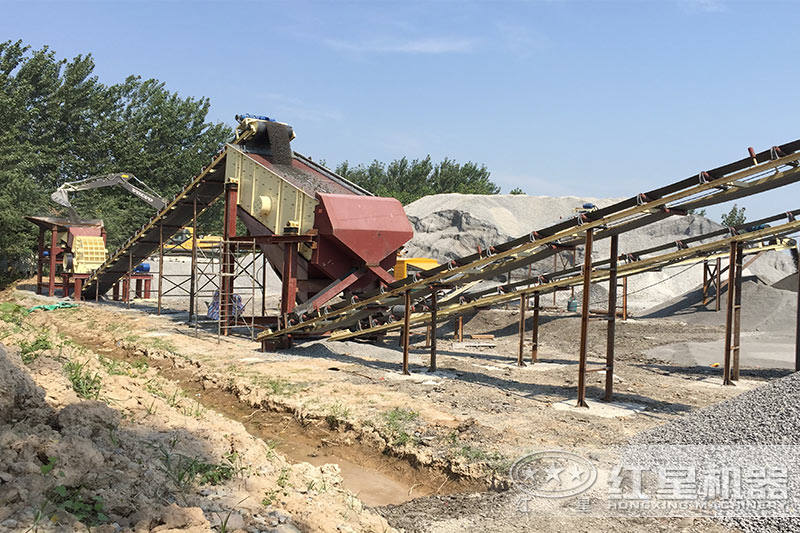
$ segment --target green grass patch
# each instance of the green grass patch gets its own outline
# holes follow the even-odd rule
[[[30,364],[40,355],[42,351],[52,349],[53,345],[49,338],[49,334],[43,331],[39,333],[33,341],[22,341],[19,343],[20,353],[20,357],[25,364]]]
[[[394,445],[404,445],[414,440],[409,433],[409,425],[418,418],[419,413],[409,409],[395,408],[385,412],[382,415],[383,420],[392,437]]]
[[[102,385],[102,380],[98,373],[91,371],[88,367],[88,360],[83,363],[71,361],[67,362],[64,367],[67,377],[71,383],[74,390],[80,398],[89,399],[98,399]]]
[[[109,517],[105,514],[104,503],[101,497],[92,495],[84,494],[81,487],[71,487],[63,485],[58,485],[51,489],[47,494],[48,501],[55,506],[57,510],[69,513],[76,517],[79,521],[88,526],[96,526],[108,521]]]
[[[0,320],[4,321],[4,322],[16,325],[21,325],[28,312],[25,307],[13,302],[0,302]]]

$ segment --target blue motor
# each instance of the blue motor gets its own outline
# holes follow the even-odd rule
[[[259,120],[263,120],[272,122],[276,122],[276,120],[263,115],[258,115],[246,113],[247,114],[237,114],[235,117],[236,120],[240,122],[246,118],[250,118]]]
[[[151,267],[149,263],[140,263],[140,264],[135,267],[134,266],[133,273],[149,273]]]
[[[586,202],[588,203],[586,203],[583,204],[583,209],[592,210],[597,208],[595,204]]]

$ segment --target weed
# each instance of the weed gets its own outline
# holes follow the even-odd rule
[[[168,477],[179,490],[186,491],[195,483],[217,485],[229,480],[234,476],[235,470],[234,466],[230,464],[217,464],[207,463],[195,458],[186,456],[178,453],[174,453],[161,447],[161,454],[162,469]]]
[[[498,452],[489,452],[473,446],[465,444],[460,447],[456,453],[461,456],[473,462],[484,462],[489,469],[496,472],[507,471],[511,464],[510,460]]]
[[[13,302],[2,302],[0,305],[0,320],[7,323],[14,324],[18,326],[21,325],[28,312],[26,308]]]
[[[79,397],[86,399],[98,399],[102,385],[102,381],[99,375],[87,368],[88,360],[83,363],[79,363],[71,361],[67,362],[64,366],[68,378]]]
[[[269,440],[265,441],[266,447],[267,447],[266,454],[267,459],[271,461],[276,455],[275,450],[279,442],[273,439]]]
[[[93,526],[98,525],[109,520],[108,516],[104,513],[104,504],[102,498],[98,496],[84,495],[81,491],[81,487],[69,487],[62,485],[56,486],[47,493],[48,500],[60,510],[67,512],[74,516],[81,522],[89,526]]]
[[[264,507],[268,507],[277,501],[278,491],[279,490],[273,489],[265,492],[265,495],[261,502]]]
[[[100,355],[98,360],[105,369],[108,374],[113,375],[129,375],[129,371],[126,363],[122,362]]]
[[[387,428],[393,438],[393,444],[401,446],[413,441],[412,437],[407,430],[407,426],[419,417],[418,412],[412,410],[400,408],[395,408],[382,414]]]
[[[55,466],[57,462],[57,457],[48,457],[48,462],[40,467],[40,470],[43,475],[45,475],[51,472]]]
[[[287,467],[283,467],[275,483],[280,487],[285,488],[292,485],[289,481],[289,475],[290,469]]]
[[[301,387],[301,385],[279,378],[267,378],[265,379],[260,379],[256,380],[256,384],[264,387],[270,390],[273,395],[290,396],[296,393]]]
[[[325,417],[326,421],[331,428],[334,429],[338,426],[340,422],[347,419],[350,415],[350,409],[338,402],[338,401],[329,406],[328,413]]]
[[[149,417],[149,415],[153,415],[157,412],[157,408],[155,406],[155,400],[152,400],[152,401],[149,407],[146,407],[146,413]]]
[[[194,403],[188,406],[184,406],[182,409],[182,413],[186,416],[190,416],[194,418],[199,419],[203,418],[205,414],[205,408],[198,401],[194,401]]]
[[[40,355],[42,351],[51,349],[53,345],[49,338],[49,332],[42,331],[37,335],[36,339],[30,342],[28,341],[22,341],[19,343],[20,351],[20,357],[25,364],[30,364]]]
[[[134,361],[131,365],[132,367],[141,373],[144,373],[148,370],[149,366],[146,358],[141,357]]]
[[[150,343],[153,348],[164,351],[177,356],[178,351],[174,343],[168,340],[157,338],[152,339]]]

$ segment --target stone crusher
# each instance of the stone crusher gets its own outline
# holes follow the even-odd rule
[[[363,292],[377,290],[395,280],[389,272],[395,265],[398,252],[414,233],[400,202],[393,198],[378,197],[291,150],[289,144],[294,135],[291,127],[262,117],[240,116],[236,142],[228,150],[225,167],[226,206],[236,205],[236,214],[248,230],[248,236],[236,237],[234,211],[226,208],[226,237],[231,240],[257,241],[272,267],[282,280],[281,318],[290,313],[305,314],[319,310],[340,294],[346,299],[355,301]]]

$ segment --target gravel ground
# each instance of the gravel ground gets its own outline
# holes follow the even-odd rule
[[[800,373],[795,373],[781,379],[774,381],[716,405],[693,412],[680,419],[642,432],[632,439],[631,444],[725,445],[771,445],[800,446],[800,404],[797,399],[800,394]],[[744,518],[724,519],[723,524],[746,531],[771,531],[779,532],[800,530],[800,518],[770,517],[766,518]],[[789,482],[789,498],[797,499],[797,478],[790,469]]]

